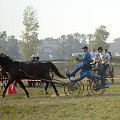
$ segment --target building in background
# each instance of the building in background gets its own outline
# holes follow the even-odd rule
[[[49,38],[47,38],[39,41],[41,41],[41,44],[38,48],[38,53],[41,61],[42,60],[50,60],[54,59],[56,49],[57,49],[59,42],[57,39]]]
[[[109,51],[111,51],[111,53],[117,56],[120,56],[120,37],[118,38],[117,38],[112,41],[115,41],[109,44],[110,46]]]

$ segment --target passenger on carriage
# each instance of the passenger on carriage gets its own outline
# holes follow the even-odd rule
[[[88,52],[88,48],[89,47],[85,46],[82,48],[84,52],[84,57],[81,59],[79,60],[78,58],[77,60],[81,61],[80,62],[75,68],[71,74],[68,74],[67,72],[66,76],[70,77],[75,76],[75,74],[85,66],[90,66],[91,58],[90,52]]]
[[[109,54],[107,49],[105,49],[105,56],[106,64],[110,65],[110,61],[111,57],[110,54]]]
[[[105,53],[102,48],[103,47],[99,47],[98,50],[98,58],[97,62],[101,64],[105,65],[106,69],[109,65],[110,63],[110,57],[109,53],[105,51]]]
[[[105,56],[108,61],[107,62],[108,66],[109,64],[109,71],[112,71],[112,63],[111,65],[112,57],[111,53],[110,51],[109,53],[107,49],[105,49]]]
[[[109,62],[110,58],[109,54],[107,54],[103,52],[103,48],[102,47],[98,47],[97,51],[98,49],[98,58],[96,62],[97,62],[101,65],[104,65],[106,69],[109,65]]]
[[[109,66],[109,64],[110,56],[108,54],[104,54],[103,49],[102,47],[98,47],[97,51],[98,49],[98,62],[97,60],[98,63],[100,68],[102,68],[100,73],[101,73],[102,76],[106,77],[106,71]],[[104,87],[107,87],[105,88],[109,87],[109,85],[105,78],[103,80]]]
[[[92,59],[94,64],[97,58],[98,54],[98,52],[96,50],[96,48],[93,48],[92,52],[90,52],[91,56],[91,61]]]

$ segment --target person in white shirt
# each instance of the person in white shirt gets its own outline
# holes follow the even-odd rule
[[[110,70],[112,73],[113,66],[112,68],[111,60],[111,56],[107,49],[105,49],[105,54],[106,64],[108,64],[108,69],[106,70],[106,74],[109,74]]]
[[[107,49],[105,49],[105,63],[109,65],[110,65],[110,61],[111,57],[110,54],[109,54]]]
[[[97,61],[99,64],[101,68],[102,68],[100,74],[101,72],[101,76],[104,76],[103,83],[104,87],[107,88],[109,87],[109,85],[105,78],[106,76],[106,70],[109,66],[108,62],[109,64],[109,58],[107,54],[106,56],[103,52],[103,48],[102,47],[98,47],[97,51],[98,49],[98,61]]]
[[[95,49],[94,47],[92,52],[90,52],[91,56],[91,61],[92,59],[94,64],[98,55],[98,52],[96,51],[96,47]]]

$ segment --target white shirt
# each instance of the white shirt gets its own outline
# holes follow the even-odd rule
[[[105,54],[105,59],[107,59],[107,64],[110,64],[110,54],[108,53]]]
[[[105,59],[103,58],[105,58],[103,53],[98,53],[98,57],[101,63],[102,64],[103,64]]]
[[[110,55],[111,54],[107,53],[102,54],[104,53],[98,53],[98,58],[101,62],[101,64],[105,63],[106,64],[110,64]],[[107,61],[106,62],[106,60],[107,60]]]
[[[91,56],[91,60],[95,61],[98,55],[98,52],[92,52],[94,51],[90,52]]]

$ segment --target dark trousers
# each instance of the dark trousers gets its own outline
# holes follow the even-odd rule
[[[109,66],[109,64],[101,64],[101,66],[100,75],[104,78],[102,80],[103,86],[105,84],[107,80],[106,77],[106,71]]]

